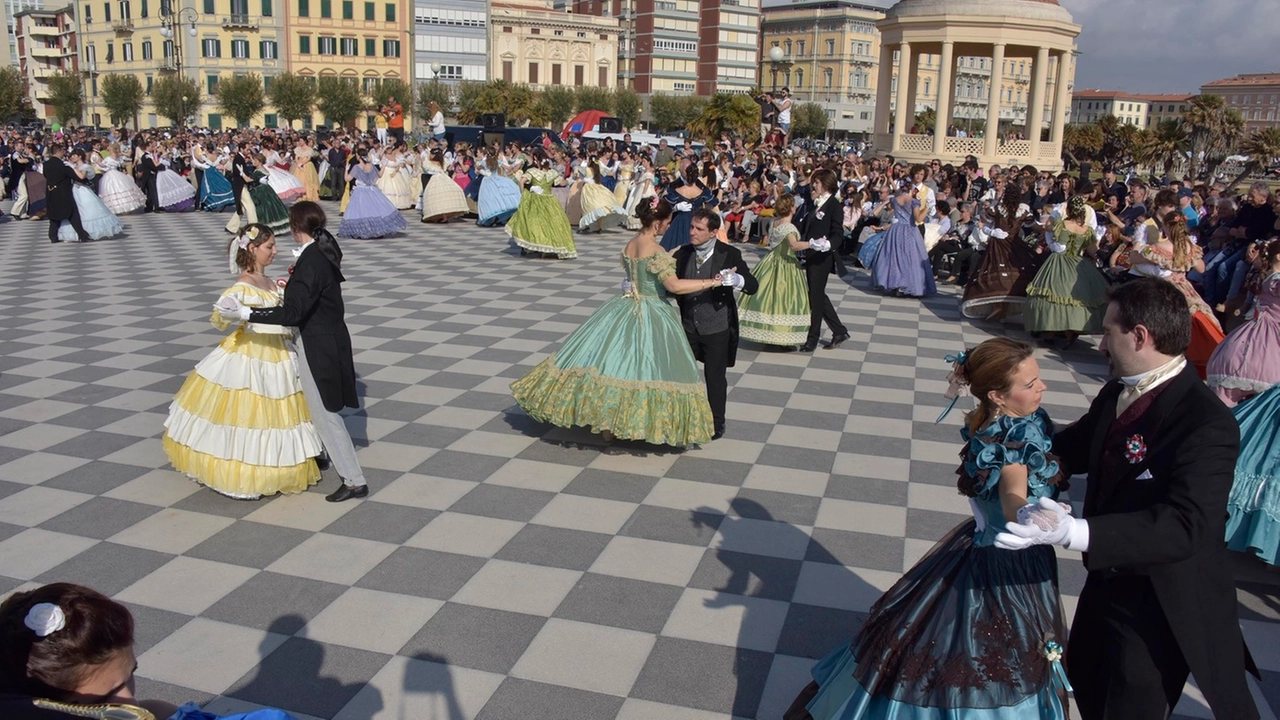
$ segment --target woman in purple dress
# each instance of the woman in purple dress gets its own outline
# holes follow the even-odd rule
[[[890,199],[894,214],[892,223],[881,240],[871,268],[873,284],[886,292],[899,296],[922,297],[936,293],[936,286],[923,237],[918,227],[924,222],[927,209],[921,201],[914,196],[914,191],[904,191]]]
[[[1272,240],[1259,254],[1256,265],[1260,273],[1260,281],[1253,295],[1253,317],[1230,333],[1214,350],[1207,367],[1207,383],[1226,404],[1231,407],[1280,383],[1280,240]]]
[[[377,187],[379,172],[370,162],[366,150],[360,150],[357,161],[346,174],[347,180],[356,183],[351,191],[350,198],[337,233],[338,237],[361,238],[378,238],[403,230],[408,224],[398,209]]]

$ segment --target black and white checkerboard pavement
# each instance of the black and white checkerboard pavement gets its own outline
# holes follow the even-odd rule
[[[582,237],[575,262],[522,258],[508,249],[504,232],[463,223],[412,227],[394,239],[344,242],[347,308],[365,405],[346,417],[373,490],[368,501],[328,504],[333,474],[310,493],[258,502],[232,501],[200,488],[168,468],[159,440],[168,404],[188,372],[221,338],[208,323],[212,300],[227,285],[225,215],[124,217],[127,236],[86,245],[50,245],[44,223],[9,222],[0,232],[0,592],[56,580],[83,582],[126,602],[137,616],[140,695],[205,703],[218,713],[269,704],[304,718],[682,720],[779,717],[817,657],[853,633],[873,600],[967,512],[954,487],[960,412],[936,426],[947,369],[943,357],[1003,329],[964,321],[951,294],[920,302],[870,293],[864,273],[829,288],[854,337],[838,349],[808,355],[744,349],[731,372],[727,438],[684,453],[620,443],[606,448],[592,435],[535,424],[514,407],[507,385],[537,363],[619,286],[622,231]],[[1265,676],[1256,693],[1280,708],[1280,608],[1274,573],[1242,562],[1241,622]],[[1082,413],[1107,371],[1098,354],[1083,344],[1075,353],[1039,352],[1052,417],[1069,422]],[[1078,558],[1062,553],[1062,589],[1070,612],[1084,576]],[[1178,709],[1188,717],[1210,716],[1192,694]],[[289,242],[272,271],[284,275]]]

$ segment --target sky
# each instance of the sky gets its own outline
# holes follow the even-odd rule
[[[1119,90],[1138,93],[1197,93],[1200,86],[1208,81],[1251,72],[1280,72],[1280,55],[1273,52],[1275,39],[1280,36],[1280,2],[1276,0],[1058,0],[1083,28],[1077,44],[1081,53],[1074,87]],[[787,5],[790,0],[764,0],[764,6]],[[868,4],[889,6],[888,0],[870,0]]]

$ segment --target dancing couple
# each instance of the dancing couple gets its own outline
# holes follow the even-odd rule
[[[954,529],[877,601],[852,642],[839,646],[813,668],[813,678],[785,715],[786,720],[924,719],[1025,720],[1066,719],[1066,693],[1073,691],[1083,720],[1165,720],[1176,705],[1189,674],[1193,673],[1211,711],[1221,720],[1256,720],[1259,716],[1246,683],[1246,669],[1256,673],[1239,629],[1234,584],[1223,539],[1240,432],[1230,412],[1199,379],[1184,355],[1191,339],[1191,320],[1177,287],[1150,277],[1111,290],[1100,346],[1116,379],[1105,386],[1084,418],[1057,433],[1040,403],[1045,389],[1030,345],[996,337],[955,358],[948,396],[971,392],[978,405],[966,418],[959,489],[968,498],[975,517]],[[1088,575],[1068,641],[1059,598],[1055,545],[1082,553]],[[1089,475],[1082,519],[1056,500],[1065,477],[1078,473]]]
[[[290,229],[299,246],[288,279],[270,280],[264,272],[278,254],[272,229],[257,223],[245,226],[229,244],[229,262],[239,278],[215,303],[211,322],[220,330],[236,327],[190,374],[171,405],[162,444],[174,468],[221,494],[240,499],[301,492],[320,479],[320,471],[331,463],[342,479],[342,486],[325,498],[332,503],[367,496],[368,490],[353,443],[338,411],[345,407],[358,407],[351,339],[344,320],[341,265],[342,253],[335,239],[325,228],[326,216],[318,204],[302,200],[288,210]],[[295,342],[292,328],[297,328],[302,342]]]

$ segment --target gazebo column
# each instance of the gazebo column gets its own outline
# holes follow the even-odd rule
[[[891,102],[893,63],[893,45],[882,45],[879,62],[876,90],[875,122],[873,132],[879,134],[886,134],[890,132]]]
[[[954,43],[949,40],[942,43],[941,61],[939,72],[938,97],[935,110],[935,124],[933,150],[934,156],[940,156],[944,153],[948,129],[950,124],[951,108],[954,91]]]
[[[992,61],[993,62],[988,93],[988,103],[986,123],[984,130],[984,154],[990,160],[995,158],[999,147],[999,121],[1002,98],[1003,70],[1006,46],[1002,44],[995,44],[993,48]]]
[[[1067,114],[1069,108],[1071,93],[1069,85],[1070,71],[1068,64],[1070,60],[1070,52],[1064,52],[1058,55],[1057,72],[1055,82],[1055,92],[1054,115],[1051,121],[1051,131],[1050,140],[1057,149],[1061,150]]]
[[[1047,75],[1049,52],[1048,47],[1040,47],[1037,51],[1033,72],[1032,96],[1029,100],[1026,129],[1029,142],[1029,153],[1031,161],[1038,164],[1043,120],[1043,111],[1047,88]]]
[[[892,146],[894,153],[901,151],[901,137],[909,131],[907,110],[909,104],[914,105],[914,99],[908,100],[912,73],[911,69],[915,63],[910,42],[903,41],[899,47],[898,75]]]

